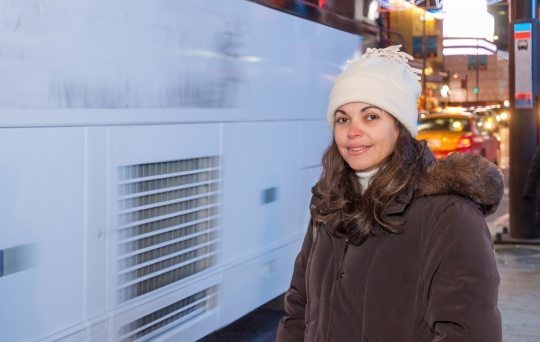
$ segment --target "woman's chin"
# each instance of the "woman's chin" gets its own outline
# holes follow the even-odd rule
[[[356,172],[368,172],[373,170],[377,168],[377,165],[374,163],[349,163],[349,166]]]

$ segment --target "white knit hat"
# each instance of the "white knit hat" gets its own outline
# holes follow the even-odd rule
[[[413,137],[417,137],[417,99],[421,92],[421,87],[419,83],[420,77],[416,73],[421,74],[421,70],[408,66],[408,59],[413,60],[413,57],[399,50],[401,44],[382,49],[368,48],[366,53],[354,60],[348,61],[348,66],[337,79],[330,93],[327,114],[327,119],[329,127],[333,132],[335,120],[334,115],[336,110],[343,105],[353,102],[364,102],[378,107],[389,113],[402,123],[410,132]]]

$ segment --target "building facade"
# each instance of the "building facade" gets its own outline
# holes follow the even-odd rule
[[[449,102],[455,104],[495,104],[502,103],[509,98],[508,69],[509,68],[508,55],[503,52],[500,52],[494,55],[484,56],[478,56],[478,71],[477,69],[476,56],[445,56],[445,66],[450,74],[449,84],[450,92]]]

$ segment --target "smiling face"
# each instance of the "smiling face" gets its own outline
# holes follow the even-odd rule
[[[394,117],[379,108],[366,103],[356,102],[343,105],[337,109],[334,115],[335,121],[334,138],[342,157],[354,171],[370,171],[378,167],[382,160],[388,156],[393,151],[398,135],[398,130],[396,126]]]

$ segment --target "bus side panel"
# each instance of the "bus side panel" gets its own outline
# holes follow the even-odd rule
[[[353,59],[361,49],[361,40],[359,36],[347,33],[250,2],[245,2],[249,12],[249,20],[245,29],[240,31],[243,44],[241,51],[245,51],[246,55],[255,57],[252,62],[242,63],[239,102],[241,108],[245,107],[250,110],[243,112],[242,119],[283,120],[293,119],[324,120],[330,91],[337,77],[345,68],[348,60]]]
[[[218,289],[208,297],[204,314],[183,317],[142,338],[189,341],[235,320],[286,290],[309,218],[309,190],[320,175],[320,156],[330,136],[324,120],[328,93],[336,77],[359,48],[360,38],[244,0],[159,1],[138,7],[124,0],[113,3],[102,0],[83,5],[81,0],[66,5],[57,0],[48,3],[27,5],[11,0],[0,18],[14,29],[2,32],[3,39],[10,42],[3,51],[0,86],[0,126],[5,127],[0,135],[0,160],[2,167],[0,219],[0,248],[4,259],[21,254],[0,277],[0,294],[4,294],[0,308],[0,340],[76,339],[83,335],[89,340],[118,340],[121,328],[206,289]],[[217,157],[221,170],[218,262],[213,267],[143,295],[124,301],[117,299],[119,242],[118,168],[211,156]]]
[[[83,287],[83,197],[84,175],[84,128],[22,128],[18,129],[2,129],[0,136],[0,168],[2,175],[0,179],[0,247],[4,252],[4,266],[9,266],[0,279],[0,292],[2,298],[0,308],[0,328],[2,341],[22,341],[35,340],[80,323],[82,319]]]
[[[83,189],[85,196],[84,211],[85,221],[84,228],[85,258],[84,262],[86,271],[84,282],[84,319],[88,320],[105,315],[108,309],[107,302],[108,294],[107,281],[108,276],[107,272],[109,264],[108,257],[107,243],[114,235],[109,232],[107,225],[107,199],[109,195],[107,188],[107,167],[108,163],[107,144],[107,127],[85,127],[85,188]]]
[[[297,190],[296,176],[298,172],[299,134],[299,123],[262,123],[224,124],[223,134],[224,198],[224,222],[222,259],[223,263],[238,262],[254,253],[261,253],[267,249],[280,245],[285,241],[298,235],[299,231],[295,223],[295,213]]]

